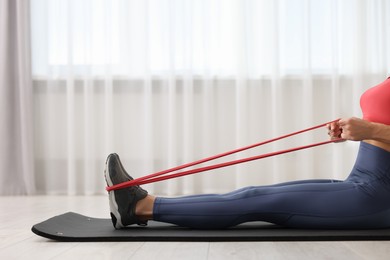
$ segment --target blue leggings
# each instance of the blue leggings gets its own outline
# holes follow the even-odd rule
[[[153,219],[157,221],[175,224],[180,226],[201,229],[219,229],[231,227],[248,221],[263,221],[294,228],[343,229],[357,229],[386,228],[390,227],[390,152],[369,144],[361,142],[356,162],[348,178],[344,181],[334,180],[309,180],[290,182],[267,186],[253,186],[244,188],[225,194],[211,194],[188,196],[176,198],[167,198],[157,197],[154,205]]]

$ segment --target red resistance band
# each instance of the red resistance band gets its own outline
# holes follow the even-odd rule
[[[251,145],[240,148],[196,161],[165,170],[148,175],[129,181],[108,187],[106,187],[107,192],[108,191],[116,190],[132,186],[138,185],[149,184],[147,183],[157,182],[169,179],[211,170],[229,166],[242,163],[265,158],[295,151],[309,148],[326,144],[338,142],[344,139],[340,138],[298,147],[288,149],[255,156],[231,161],[213,165],[166,175],[166,174],[203,163],[223,157],[246,150],[263,145],[279,140],[299,134],[322,127],[334,122],[337,122],[341,119],[338,119],[319,125],[295,132],[275,138]]]

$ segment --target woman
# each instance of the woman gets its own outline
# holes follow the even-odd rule
[[[241,223],[252,221],[264,221],[293,228],[354,229],[386,228],[390,226],[390,78],[365,92],[361,98],[361,106],[363,113],[363,119],[353,118],[342,119],[328,125],[328,133],[331,138],[341,138],[345,140],[361,141],[358,155],[354,166],[349,176],[344,181],[336,180],[310,180],[290,182],[267,186],[253,186],[244,188],[225,194],[211,194],[188,196],[176,198],[166,198],[149,195],[145,190],[138,186],[134,186],[109,192],[109,196],[111,216],[114,227],[118,229],[131,224],[146,225],[148,220],[152,220],[169,223],[185,227],[203,229],[232,227]],[[107,185],[112,186],[132,179],[126,172],[116,154],[112,154],[107,157],[105,175]]]

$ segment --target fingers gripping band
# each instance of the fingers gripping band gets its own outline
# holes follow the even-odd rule
[[[213,165],[185,171],[174,173],[173,172],[186,168],[210,161],[230,155],[236,153],[273,142],[309,131],[322,127],[334,122],[338,122],[340,119],[335,120],[305,129],[275,138],[251,145],[209,157],[189,163],[165,170],[148,175],[129,181],[108,187],[105,187],[107,191],[115,190],[125,188],[130,186],[146,184],[184,176],[188,175],[220,168],[251,161],[265,158],[309,148],[322,145],[341,141],[343,139],[341,138],[311,144],[279,151],[264,154],[246,158],[231,161]],[[173,174],[166,175],[171,172]]]

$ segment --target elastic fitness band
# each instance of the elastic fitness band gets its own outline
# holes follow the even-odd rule
[[[323,127],[331,123],[339,121],[341,119],[337,119],[332,121],[315,126],[265,141],[230,151],[182,165],[172,168],[151,174],[129,181],[108,187],[105,189],[108,191],[116,190],[132,186],[146,184],[183,176],[211,170],[229,166],[242,163],[265,158],[273,156],[309,148],[336,142],[343,140],[342,138],[335,139],[293,148],[283,150],[264,154],[217,164],[180,172],[176,173],[172,173],[172,172],[193,166],[230,155],[236,153],[273,142],[322,127]],[[166,175],[166,174],[171,173],[173,174]]]

